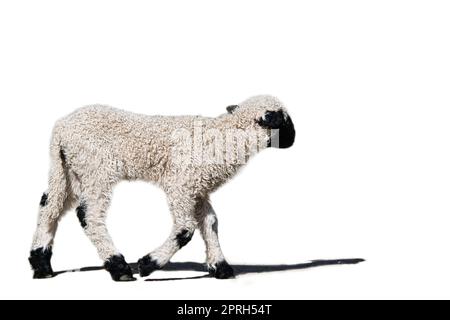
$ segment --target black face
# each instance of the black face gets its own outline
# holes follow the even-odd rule
[[[271,130],[275,130],[271,133],[272,138],[269,142],[269,147],[274,147],[282,149],[290,148],[294,143],[296,134],[293,122],[289,115],[286,118],[284,112],[280,110],[281,111],[267,111],[264,117],[258,120],[257,119],[257,123],[263,127]],[[277,145],[276,141],[279,141],[279,144]]]

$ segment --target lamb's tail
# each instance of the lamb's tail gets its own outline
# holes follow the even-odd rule
[[[57,124],[53,131],[50,149],[51,166],[50,171],[49,178],[48,199],[49,203],[54,203],[54,208],[52,214],[59,215],[63,209],[64,203],[67,197],[67,181],[66,158],[65,152],[63,147],[61,144],[60,128]]]

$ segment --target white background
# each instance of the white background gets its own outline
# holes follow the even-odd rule
[[[1,207],[0,214],[1,273],[0,298],[140,298],[145,299],[246,298],[250,299],[379,298],[450,298],[449,256],[450,128],[450,6],[447,1],[163,1],[15,1],[0,2],[0,66]],[[253,264],[294,264],[314,259],[365,258],[367,262],[353,266],[339,266],[274,273],[248,274],[229,281],[210,279],[155,282],[113,283],[105,271],[64,274],[49,280],[34,280],[27,259],[41,194],[46,189],[49,139],[53,121],[80,106],[100,102],[140,113],[173,115],[186,114],[220,115],[228,104],[236,104],[254,94],[275,94],[287,104],[298,131],[298,141],[290,150],[268,150],[256,157],[242,173],[211,197],[219,217],[222,246],[230,263]],[[131,263],[161,244],[169,233],[171,220],[162,191],[143,183],[122,183],[116,188],[108,222],[115,242]],[[54,271],[102,264],[81,229],[73,211],[62,220],[55,242],[53,263]],[[174,257],[173,261],[204,261],[204,247],[198,234],[191,243]],[[199,272],[161,272],[154,273],[153,278],[196,276]]]

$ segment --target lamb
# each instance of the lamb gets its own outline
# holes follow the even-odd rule
[[[218,279],[234,278],[234,272],[222,253],[218,236],[218,221],[208,196],[231,178],[244,166],[253,155],[269,147],[285,149],[293,146],[295,139],[295,127],[284,105],[274,96],[261,95],[250,98],[240,104],[227,107],[227,112],[215,118],[196,116],[150,116],[132,113],[106,106],[96,105],[84,107],[57,121],[53,129],[50,148],[51,164],[48,189],[41,198],[37,228],[34,235],[29,261],[36,279],[54,277],[51,262],[53,241],[59,221],[65,212],[75,207],[78,219],[87,236],[96,248],[105,267],[114,281],[135,281],[132,270],[122,254],[114,245],[106,226],[106,216],[114,185],[122,180],[142,180],[154,183],[164,190],[173,219],[173,228],[167,240],[160,247],[138,260],[138,269],[141,277],[145,277],[167,264],[173,255],[190,241],[195,230],[199,229],[206,246],[207,266],[211,275]]]

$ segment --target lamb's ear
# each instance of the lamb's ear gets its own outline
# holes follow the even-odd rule
[[[229,114],[233,114],[233,112],[240,106],[236,105],[231,105],[226,108],[226,109]]]

